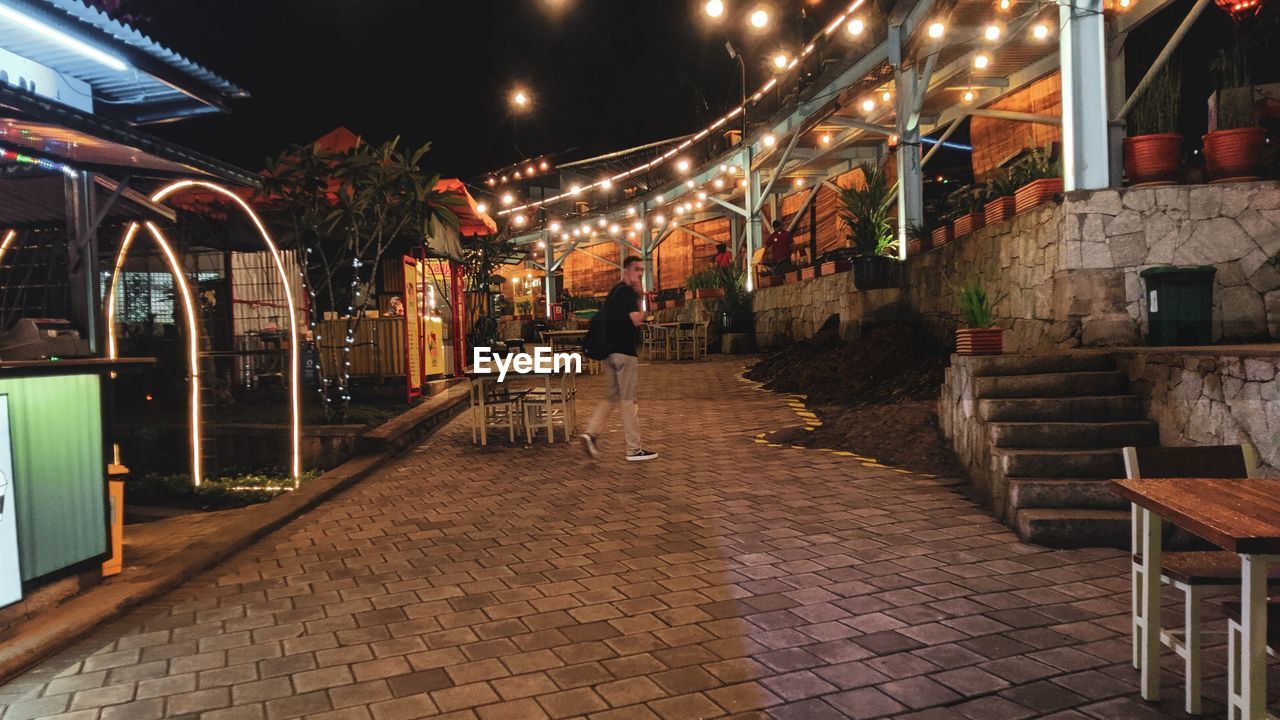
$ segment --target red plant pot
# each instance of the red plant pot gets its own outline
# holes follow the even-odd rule
[[[820,275],[827,276],[838,273],[847,272],[852,269],[852,263],[847,260],[832,260],[821,263],[820,270]]]
[[[933,230],[931,236],[933,247],[938,247],[952,241],[954,237],[951,224]]]
[[[800,269],[800,280],[809,280],[818,276],[820,270],[819,266],[811,266]]]
[[[686,299],[720,298],[724,296],[724,292],[723,288],[702,288],[690,291],[686,291]]]
[[[1206,170],[1211,181],[1216,182],[1258,179],[1261,175],[1261,170],[1264,157],[1265,132],[1260,126],[1227,130],[1217,130],[1203,136]]]
[[[984,225],[989,226],[1006,220],[1013,216],[1015,209],[1015,197],[1011,195],[999,197],[992,200],[985,205],[983,213],[984,221]]]
[[[912,239],[908,241],[907,248],[907,253],[908,257],[913,257],[923,253],[923,242],[919,239]]]
[[[760,287],[764,288],[777,286],[783,284],[784,280],[784,277],[780,275],[762,275],[758,278]]]
[[[956,353],[960,355],[998,355],[1003,353],[1002,329],[997,327],[980,329],[974,328],[957,329],[956,333],[957,347]]]
[[[1018,189],[1015,194],[1015,213],[1021,213],[1036,207],[1051,200],[1054,195],[1063,191],[1063,178],[1043,178],[1031,182]]]
[[[962,237],[982,228],[984,224],[984,217],[982,213],[977,212],[973,212],[957,218],[955,222],[953,231],[955,237]]]
[[[1123,139],[1124,159],[1124,171],[1130,185],[1140,187],[1175,184],[1181,179],[1181,152],[1183,137],[1176,133],[1165,133],[1127,137]]]

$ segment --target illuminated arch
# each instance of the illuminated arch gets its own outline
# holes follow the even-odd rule
[[[260,218],[248,203],[227,188],[206,181],[184,180],[167,185],[152,195],[152,201],[160,202],[176,192],[190,188],[198,188],[216,193],[232,201],[241,209],[258,231],[271,256],[284,288],[289,315],[290,347],[290,392],[291,474],[296,486],[301,474],[301,416],[300,347],[295,300],[291,282],[278,247]],[[189,352],[189,362],[192,381],[192,470],[196,485],[200,483],[201,458],[199,450],[200,446],[198,360],[198,338],[193,320],[188,322],[192,337]],[[130,228],[118,254],[108,297],[107,312],[108,346],[110,357],[115,358],[114,302],[116,282],[130,243],[137,228],[135,223]],[[157,228],[148,221],[146,226],[165,254],[172,270],[186,297],[191,293],[167,242]],[[188,313],[189,318],[195,318],[192,308]]]
[[[16,237],[17,233],[15,229],[9,229],[4,235],[2,240],[0,240],[0,260],[2,260],[4,255]]]
[[[202,484],[202,452],[199,359],[198,355],[199,341],[197,308],[182,268],[166,238],[152,222],[148,221],[144,225],[161,250],[169,270],[179,290],[179,295],[187,325],[189,380],[189,398],[191,457],[191,473],[193,484],[198,487]],[[118,354],[114,328],[116,288],[125,259],[139,228],[138,223],[131,223],[127,229],[116,258],[107,298],[107,346],[109,359],[118,359]]]

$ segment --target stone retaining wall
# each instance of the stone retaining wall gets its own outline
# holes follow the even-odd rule
[[[1171,446],[1252,443],[1259,453],[1263,475],[1280,478],[1280,345],[1173,349],[1121,349],[1114,353],[1118,367],[1129,375],[1131,389],[1143,398],[1149,419],[1159,423],[1161,445]]]
[[[812,337],[831,314],[839,315],[841,336],[846,339],[856,337],[864,323],[891,320],[905,311],[903,290],[897,288],[882,290],[856,291],[852,272],[841,272],[829,276],[758,289],[753,293],[753,303],[756,343],[761,348],[769,348]]]

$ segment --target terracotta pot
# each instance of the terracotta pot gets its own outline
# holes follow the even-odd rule
[[[1058,193],[1063,191],[1063,178],[1043,178],[1031,182],[1018,189],[1015,194],[1015,213],[1021,213],[1036,207],[1049,201]]]
[[[1130,185],[1139,187],[1175,184],[1181,179],[1181,152],[1183,137],[1176,133],[1165,133],[1127,137],[1123,139],[1124,159],[1124,172]]]
[[[1212,131],[1203,136],[1206,169],[1211,183],[1234,180],[1254,180],[1260,178],[1264,156],[1265,132],[1260,126],[1236,129]]]
[[[804,279],[803,274],[802,276],[803,270],[802,269],[799,269],[786,273],[786,282],[796,282],[800,281]]]
[[[847,260],[833,260],[822,263],[820,267],[820,275],[826,276],[849,271],[852,269],[852,263]]]
[[[952,241],[954,237],[952,233],[952,225],[947,225],[933,230],[931,237],[933,247],[938,247]]]
[[[719,298],[724,296],[724,292],[723,288],[702,288],[686,292],[686,299]]]
[[[984,215],[979,212],[973,212],[957,218],[953,226],[954,237],[962,237],[982,228],[984,224]]]
[[[810,266],[803,268],[799,271],[801,280],[809,280],[818,276],[820,270],[819,266]]]
[[[907,254],[909,258],[919,255],[923,252],[923,243],[919,238],[908,240],[907,249]]]
[[[1011,195],[996,198],[988,202],[984,207],[984,225],[989,226],[999,222],[1002,222],[1013,216],[1015,208],[1015,197]]]
[[[997,327],[983,329],[971,328],[958,329],[956,333],[957,345],[957,355],[998,355],[1003,353],[1002,329]]]
[[[760,287],[774,287],[783,284],[784,279],[783,276],[775,275],[762,275],[758,278]]]

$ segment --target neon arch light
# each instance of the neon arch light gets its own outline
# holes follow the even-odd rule
[[[278,247],[258,215],[247,202],[226,188],[206,181],[186,180],[170,184],[152,195],[152,201],[160,202],[176,192],[190,188],[199,188],[217,193],[235,203],[254,225],[270,253],[284,288],[289,315],[290,345],[290,390],[291,446],[290,467],[295,489],[301,476],[301,436],[300,353],[297,314],[292,286]],[[189,345],[189,372],[192,379],[192,473],[196,486],[201,483],[201,472],[198,355],[198,337],[194,320],[194,302],[188,309],[188,327],[191,338]],[[128,230],[117,257],[107,304],[108,349],[111,359],[116,357],[114,311],[116,283],[137,225],[133,223]],[[184,296],[184,307],[189,301],[190,291],[166,239],[152,223],[146,222],[146,226],[165,254],[171,270],[182,289]]]
[[[10,228],[5,234],[2,241],[0,241],[0,260],[2,260],[4,255],[14,240],[17,234],[16,230]]]
[[[180,297],[187,325],[188,353],[191,466],[192,483],[198,487],[202,484],[202,454],[199,365],[198,351],[199,337],[195,302],[181,267],[166,238],[152,222],[148,221],[143,224],[161,250],[169,270],[180,291]],[[107,335],[108,355],[109,359],[118,359],[114,325],[116,288],[125,259],[139,228],[138,223],[130,223],[117,255],[107,298]]]

